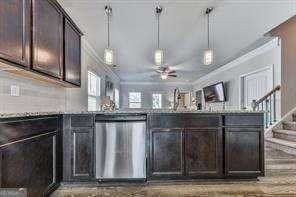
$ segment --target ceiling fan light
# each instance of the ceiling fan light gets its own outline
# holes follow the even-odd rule
[[[115,51],[114,49],[110,49],[108,48],[104,50],[104,61],[106,64],[111,66],[114,65],[115,59]]]
[[[204,51],[204,55],[203,60],[204,65],[211,65],[213,62],[213,58],[214,54],[212,49],[208,49]]]
[[[166,80],[168,78],[168,74],[164,72],[163,73],[162,72],[160,76],[162,80]]]
[[[158,49],[155,51],[154,57],[155,65],[160,66],[164,64],[164,50]]]

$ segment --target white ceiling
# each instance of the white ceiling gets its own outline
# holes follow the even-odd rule
[[[103,51],[106,46],[107,33],[106,28],[107,21],[104,10],[105,4],[110,4],[113,9],[113,15],[111,25],[111,47],[117,49],[117,63],[118,67],[114,69],[122,81],[145,82],[160,80],[153,70],[153,53],[156,47],[156,40],[157,34],[156,23],[156,19],[154,11],[155,5],[159,2],[164,8],[160,21],[160,44],[162,48],[166,49],[166,60],[167,64],[178,71],[179,77],[170,81],[191,82],[219,67],[239,54],[248,47],[252,46],[266,33],[271,29],[294,15],[296,10],[296,0],[168,0],[164,1],[146,0],[112,0],[108,1],[98,0],[58,0],[61,4],[82,30],[84,32],[86,40],[94,47],[99,56],[103,57]],[[215,63],[211,66],[204,66],[202,63],[202,57],[203,51],[206,46],[206,18],[204,14],[205,9],[210,6],[216,7],[211,16],[211,34],[213,47],[215,51]]]

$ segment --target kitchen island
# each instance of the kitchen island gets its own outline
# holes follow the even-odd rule
[[[1,187],[27,187],[31,195],[45,190],[49,193],[61,182],[91,182],[112,184],[119,181],[127,183],[137,181],[145,182],[170,180],[175,181],[183,180],[222,179],[236,179],[255,178],[264,175],[264,131],[263,120],[264,114],[260,112],[240,111],[186,111],[151,110],[147,111],[84,112],[67,112],[11,115],[3,114],[0,122],[1,136],[1,154]],[[98,173],[100,166],[106,165],[106,161],[98,160],[99,157],[106,158],[101,156],[99,145],[106,143],[104,139],[110,140],[110,137],[101,138],[98,133],[106,135],[108,130],[99,131],[110,127],[115,128],[133,128],[134,132],[124,137],[120,136],[114,137],[113,142],[121,138],[130,141],[128,136],[137,135],[137,130],[144,132],[144,142],[137,144],[137,140],[130,144],[118,143],[121,147],[130,146],[142,153],[143,157],[132,158],[129,152],[113,150],[113,155],[117,155],[121,164],[125,161],[131,167],[144,164],[144,168],[124,168],[119,172],[116,166],[116,160],[112,156],[114,167],[110,168],[113,174],[120,173],[124,175],[113,179],[101,177]],[[32,180],[14,180],[7,172],[15,172],[14,177],[29,171],[43,186],[36,191]],[[118,126],[112,126],[113,122],[123,123],[132,121],[141,122],[141,127],[135,127],[122,124]],[[125,173],[140,174],[134,170],[144,170],[143,176],[124,177]],[[19,165],[9,165],[17,160]],[[14,155],[27,159],[18,160]],[[25,176],[29,179],[35,180],[33,176]],[[29,163],[34,164],[34,169],[30,168]],[[42,159],[42,155],[46,155],[46,159]],[[135,163],[129,164],[130,159]],[[15,147],[20,145],[22,149]],[[39,175],[43,168],[43,174]],[[98,127],[98,123],[103,126]]]

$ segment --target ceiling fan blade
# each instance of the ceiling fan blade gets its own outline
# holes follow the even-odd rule
[[[170,77],[177,77],[177,75],[167,75]]]
[[[155,75],[157,74],[153,75],[155,74],[149,76],[152,77],[158,77],[160,75]]]
[[[176,71],[174,70],[172,70],[167,73],[171,74],[176,73]]]
[[[158,70],[153,70],[158,73],[162,73],[164,71]]]

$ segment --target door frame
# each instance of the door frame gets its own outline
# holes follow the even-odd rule
[[[196,97],[197,99],[196,94],[198,92],[202,93],[201,94],[201,100],[202,110],[203,108],[203,107],[205,104],[204,100],[203,89],[196,89],[198,90],[194,90],[194,98],[196,102],[196,107],[197,105],[197,100]]]
[[[248,76],[259,73],[265,71],[269,71],[273,74],[271,76],[272,88],[274,88],[274,78],[275,80],[274,73],[274,65],[270,65],[272,66],[267,66],[253,71],[239,76],[239,106],[242,110],[245,106],[245,78]]]

